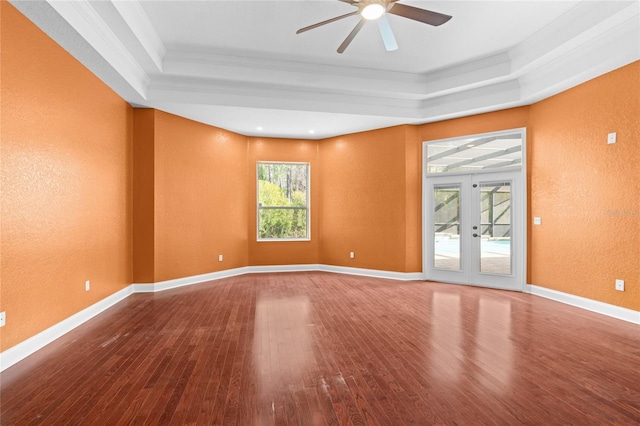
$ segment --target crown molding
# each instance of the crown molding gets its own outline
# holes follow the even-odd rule
[[[419,80],[424,87],[425,95],[424,99],[431,97],[435,97],[494,84],[508,80],[512,78],[512,70],[511,60],[508,52],[502,52],[500,53],[477,59],[453,66],[430,72],[421,74]]]
[[[418,75],[414,73],[366,68],[360,67],[340,66],[322,63],[314,59],[295,56],[268,54],[257,52],[239,52],[226,49],[204,49],[188,45],[168,45],[165,57],[165,72],[198,76],[202,74],[209,75],[211,67],[224,68],[253,70],[260,71],[271,71],[340,77],[348,77],[368,79],[380,79],[391,78],[396,81],[411,83],[417,81]]]
[[[156,67],[155,71],[159,72],[163,72],[163,59],[166,52],[166,48],[138,0],[118,1],[111,0],[111,2],[135,36],[153,63]]]
[[[167,77],[160,79],[156,79],[149,88],[149,102],[162,102],[167,99],[180,103],[232,106],[242,107],[327,112],[347,114],[375,115],[418,119],[419,100],[394,97],[385,97],[374,93],[353,91],[348,92],[332,89],[323,90],[314,88],[294,87],[288,85],[223,81],[212,79],[202,79],[179,77]]]
[[[504,79],[510,75],[511,65],[509,55],[505,52],[427,73],[416,74],[399,72],[327,65],[312,62],[306,63],[295,62],[287,59],[280,60],[224,55],[191,51],[187,49],[181,51],[169,50],[165,57],[165,72],[173,76],[181,76],[187,78],[200,78],[203,82],[210,79],[213,86],[218,81],[226,81],[232,86],[236,81],[251,84],[282,85],[284,81],[289,88],[311,88],[323,91],[361,92],[398,98],[415,99],[423,99],[466,88],[492,83],[499,79]]]
[[[588,43],[593,39],[611,37],[611,32],[627,21],[634,20],[637,28],[639,3],[635,1],[618,1],[614,2],[584,2],[571,9],[560,18],[540,30],[513,48],[509,52],[512,62],[512,73],[524,74],[533,68],[537,68],[573,52],[589,49]]]
[[[609,32],[600,34],[583,45],[581,49],[575,49],[546,63],[542,66],[532,69],[520,78],[523,99],[527,99],[528,103],[533,103],[633,62],[640,58],[640,29],[637,19],[631,19],[624,22]]]
[[[117,71],[142,98],[146,98],[146,89],[150,78],[142,67],[131,54],[87,0],[64,1],[46,0],[49,5],[85,40]]]
[[[522,101],[521,94],[521,88],[518,80],[514,79],[486,86],[470,89],[449,94],[436,98],[429,99],[422,103],[421,111],[420,115],[424,122],[430,122],[437,121],[459,117],[467,115],[493,111],[519,105]]]

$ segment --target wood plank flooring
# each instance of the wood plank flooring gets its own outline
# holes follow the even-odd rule
[[[640,424],[640,327],[527,294],[426,282],[403,282],[316,272],[302,273],[245,275],[153,294],[136,294],[0,374],[0,425],[64,424],[73,425],[286,425],[575,424]]]

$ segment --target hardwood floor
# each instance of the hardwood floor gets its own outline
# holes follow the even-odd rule
[[[153,294],[136,294],[0,374],[0,425],[60,424],[79,425],[157,424],[293,425],[364,424],[384,425],[473,424],[640,424],[640,327],[526,294],[426,282],[403,282],[326,273],[289,273],[240,276]]]

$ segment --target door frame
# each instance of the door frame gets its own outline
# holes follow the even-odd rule
[[[460,274],[461,280],[440,280],[430,276],[429,257],[430,250],[427,244],[433,243],[427,239],[428,215],[432,213],[427,209],[430,204],[428,197],[432,196],[427,191],[427,183],[430,178],[444,179],[445,177],[468,176],[471,180],[475,175],[492,174],[503,172],[519,172],[519,179],[513,183],[513,190],[516,195],[513,206],[514,220],[520,222],[521,230],[521,237],[519,242],[515,242],[513,249],[514,254],[518,249],[520,261],[514,262],[514,268],[513,272],[517,279],[516,291],[524,291],[526,282],[527,264],[527,248],[528,226],[526,163],[526,127],[507,130],[426,141],[422,145],[422,170],[421,174],[422,196],[422,259],[423,279],[466,285],[488,286],[487,285],[470,283],[462,280],[464,274]],[[485,171],[438,174],[427,174],[427,147],[429,143],[495,136],[499,136],[513,133],[520,133],[522,137],[522,161],[520,167],[501,170],[489,170]],[[498,285],[494,286],[488,285],[494,288],[503,288]]]

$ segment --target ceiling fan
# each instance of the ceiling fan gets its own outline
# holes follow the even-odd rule
[[[398,0],[337,0],[355,6],[358,10],[323,21],[300,29],[295,33],[299,34],[324,25],[355,15],[360,14],[362,17],[356,26],[338,48],[337,53],[343,53],[367,21],[376,20],[386,49],[388,51],[396,50],[398,46],[386,16],[388,13],[403,17],[434,26],[438,26],[443,24],[450,20],[452,16],[447,15],[403,4],[397,3]]]

